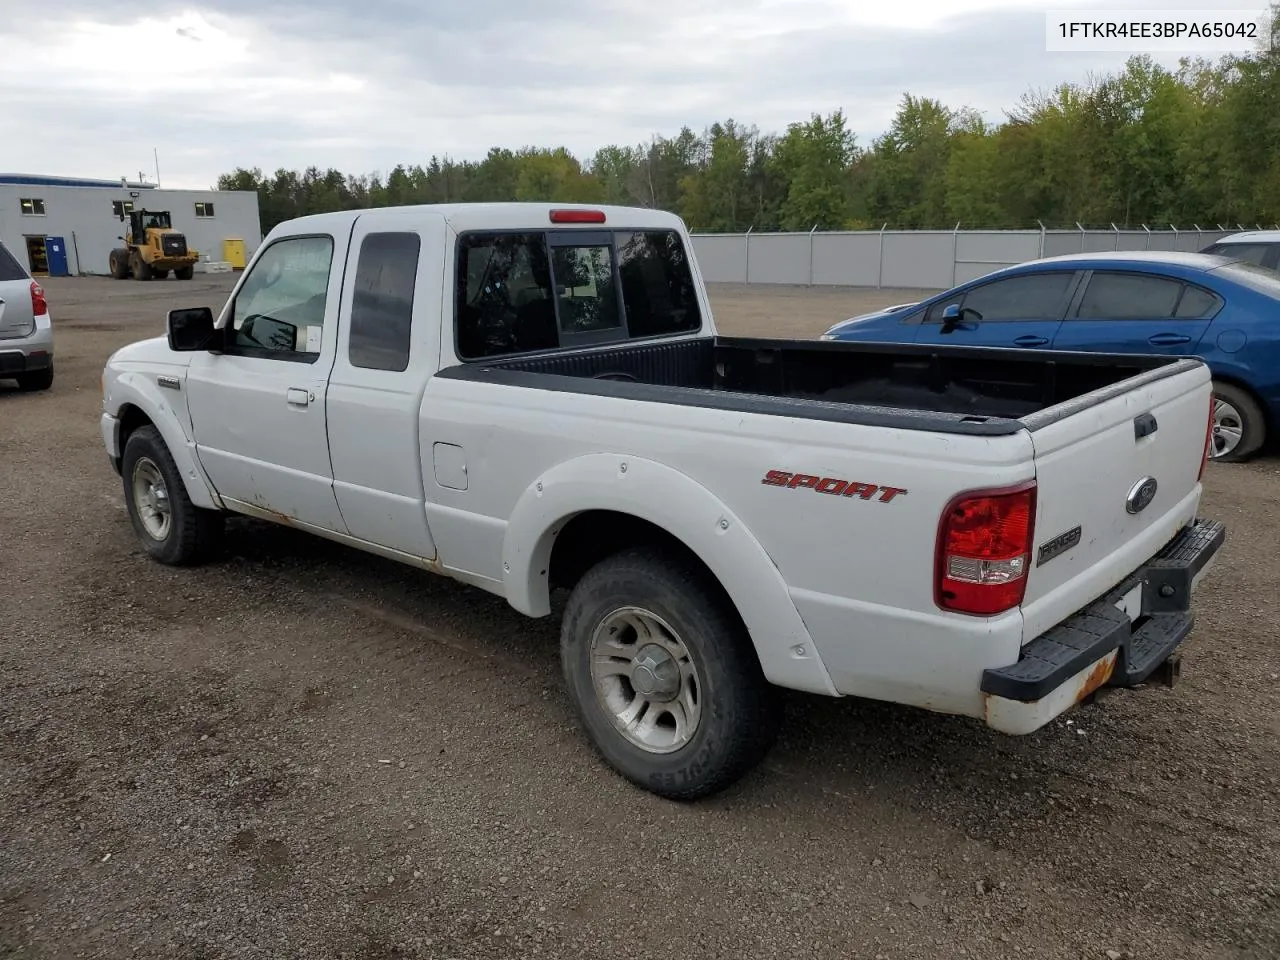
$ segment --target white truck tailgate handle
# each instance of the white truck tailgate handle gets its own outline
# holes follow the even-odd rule
[[[299,388],[288,388],[287,395],[287,400],[290,404],[300,406],[307,406],[310,400],[310,394],[308,390]]]

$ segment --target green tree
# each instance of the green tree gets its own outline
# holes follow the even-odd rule
[[[780,205],[779,222],[782,230],[835,229],[845,227],[853,215],[848,171],[856,156],[856,137],[847,129],[843,111],[837,110],[826,118],[814,113],[807,122],[791,124],[772,155],[773,167],[784,186],[785,198]]]

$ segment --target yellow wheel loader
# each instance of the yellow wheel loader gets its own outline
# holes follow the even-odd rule
[[[165,279],[171,270],[178,280],[192,280],[195,265],[199,258],[197,251],[188,248],[184,234],[173,229],[169,211],[152,211],[143,210],[128,212],[128,235],[118,237],[126,246],[111,250],[109,261],[111,276],[117,279],[132,278],[136,280]]]

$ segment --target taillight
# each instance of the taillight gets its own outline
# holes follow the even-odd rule
[[[1213,432],[1216,403],[1216,397],[1211,390],[1210,396],[1209,411],[1204,446],[1202,453],[1202,460],[1198,475],[1198,482],[1202,481],[1210,456],[1210,452],[1213,441]]]
[[[990,616],[1017,607],[1024,598],[1032,547],[1037,488],[1035,479],[1013,487],[966,492],[950,502],[941,517],[936,552],[935,601],[940,608],[968,614]]]
[[[48,313],[48,306],[44,291],[42,287],[33,280],[30,285],[30,291],[33,316],[41,316]]]

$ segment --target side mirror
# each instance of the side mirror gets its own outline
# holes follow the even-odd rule
[[[207,307],[170,310],[167,316],[167,333],[169,349],[184,352],[208,350],[213,349],[220,345],[220,339],[214,327],[214,317],[211,309]]]
[[[982,315],[975,309],[961,306],[957,303],[952,303],[944,307],[941,317],[941,333],[947,333],[953,331],[966,320],[981,321]]]

